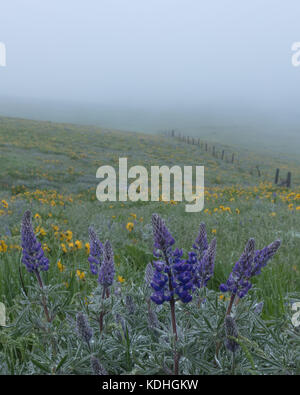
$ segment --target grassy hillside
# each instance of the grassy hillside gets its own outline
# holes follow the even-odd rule
[[[145,267],[152,259],[152,239],[151,216],[155,211],[163,217],[176,241],[176,246],[182,247],[185,254],[190,251],[198,231],[200,222],[205,222],[209,239],[217,237],[217,251],[214,277],[208,284],[208,289],[215,290],[219,303],[226,305],[229,301],[219,290],[219,284],[225,282],[234,263],[238,260],[248,239],[254,236],[257,248],[262,248],[278,238],[282,240],[282,246],[274,258],[253,281],[254,287],[249,294],[249,300],[256,302],[264,301],[262,317],[266,319],[283,319],[290,314],[290,298],[299,298],[300,282],[300,168],[297,163],[269,155],[261,155],[241,147],[237,150],[222,140],[215,144],[219,153],[224,148],[229,155],[234,151],[237,159],[234,164],[216,158],[196,145],[190,145],[170,137],[106,130],[91,126],[81,126],[7,118],[0,118],[0,301],[4,302],[7,308],[9,322],[13,323],[20,308],[24,292],[32,286],[33,280],[20,262],[20,223],[25,210],[30,209],[33,215],[34,229],[50,261],[50,270],[43,275],[45,283],[60,285],[68,296],[69,312],[86,304],[98,281],[90,273],[87,258],[89,252],[88,227],[93,224],[102,241],[111,240],[115,254],[117,283],[122,287],[130,287],[143,281]],[[199,213],[185,213],[184,203],[170,202],[98,202],[95,195],[97,180],[95,176],[97,168],[102,165],[114,165],[117,169],[119,157],[127,157],[130,165],[205,165],[205,209]],[[292,189],[276,188],[272,183],[277,166],[284,172],[292,170],[293,184]],[[260,178],[255,170],[258,164],[261,172]]]

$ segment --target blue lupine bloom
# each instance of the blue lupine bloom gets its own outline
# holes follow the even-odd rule
[[[192,299],[192,294],[198,286],[205,286],[213,271],[216,242],[212,243],[211,248],[208,247],[205,225],[201,223],[199,235],[195,242],[195,248],[197,252],[190,252],[187,260],[182,258],[183,252],[177,248],[172,251],[172,246],[175,241],[161,218],[157,214],[153,214],[152,219],[155,251],[154,256],[160,259],[154,262],[154,272],[152,280],[150,284],[154,291],[151,297],[152,301],[159,304],[169,301],[176,296],[184,303],[189,303]],[[201,255],[204,253],[203,258],[198,260],[198,254]]]
[[[153,213],[152,218],[153,233],[154,241],[154,247],[158,250],[162,251],[164,254],[168,254],[167,253],[170,248],[175,242],[174,238],[172,236],[166,226],[164,222],[160,217],[159,215]]]
[[[21,235],[22,257],[22,261],[25,265],[28,272],[38,272],[39,270],[46,271],[49,269],[49,260],[44,256],[44,252],[34,233],[31,220],[31,213],[28,209],[23,216],[21,227]]]
[[[281,243],[281,240],[277,240],[262,249],[255,252],[252,271],[251,276],[257,275],[261,273],[261,269],[266,266],[267,262],[272,258],[279,248]]]
[[[198,259],[195,272],[195,280],[198,288],[206,287],[207,284],[211,277],[213,276],[214,272],[214,264],[216,252],[216,239],[214,238],[211,242],[208,247],[205,251],[202,257],[203,258]]]
[[[111,245],[109,241],[106,241],[104,245],[103,252],[103,262],[99,270],[99,275],[98,280],[101,285],[105,288],[107,288],[113,284],[114,277],[115,273],[114,258],[113,251]]]
[[[89,228],[89,233],[90,253],[88,259],[88,260],[90,264],[90,269],[92,274],[97,275],[99,272],[99,270],[103,256],[103,246],[96,234],[96,233],[92,227]]]
[[[199,258],[201,258],[204,254],[207,249],[208,249],[208,245],[207,236],[206,227],[205,223],[201,223],[198,235],[193,245],[193,248],[197,250]]]
[[[251,289],[252,285],[249,280],[254,276],[260,274],[262,267],[266,266],[267,262],[271,259],[278,249],[280,247],[281,241],[277,240],[261,250],[254,250],[255,246],[255,239],[249,239],[246,246],[244,251],[239,260],[234,266],[232,271],[226,283],[225,284],[221,284],[220,289],[223,293],[228,291],[234,295],[238,295],[239,298],[243,298],[248,292]]]

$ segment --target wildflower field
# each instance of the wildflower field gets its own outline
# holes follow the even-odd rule
[[[163,136],[114,131],[94,127],[33,121],[0,117],[0,300],[2,312],[0,323],[0,374],[300,374],[300,317],[294,306],[300,301],[300,161],[286,156],[281,159],[271,152],[267,155],[238,148],[237,162],[221,161],[199,147]],[[104,165],[118,166],[119,157],[127,157],[129,166],[174,165],[205,165],[205,209],[198,213],[185,213],[185,202],[165,201],[162,195],[159,202],[98,202],[95,192],[98,181],[95,176],[98,167]],[[292,171],[292,188],[277,187],[273,183],[276,167],[285,172]],[[261,175],[253,172],[258,163]],[[224,143],[220,147],[237,151]]]

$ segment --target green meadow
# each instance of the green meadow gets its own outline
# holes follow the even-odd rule
[[[152,213],[158,213],[164,220],[176,242],[175,246],[182,248],[185,255],[191,250],[201,222],[205,222],[209,241],[216,237],[217,245],[214,275],[208,283],[205,296],[211,306],[215,306],[220,323],[230,298],[219,290],[220,284],[226,281],[234,263],[238,260],[249,238],[255,238],[257,250],[280,238],[282,245],[274,257],[253,280],[253,287],[239,305],[241,309],[252,309],[255,304],[264,302],[259,321],[250,316],[256,331],[253,338],[258,348],[246,342],[242,345],[235,372],[243,374],[264,373],[299,373],[299,332],[291,323],[293,302],[300,301],[300,165],[298,160],[271,150],[267,153],[243,144],[231,144],[220,136],[212,142],[204,133],[193,137],[209,144],[209,151],[197,144],[190,144],[170,136],[118,131],[96,127],[0,117],[0,300],[6,307],[6,327],[0,328],[0,372],[9,374],[52,373],[89,373],[89,360],[91,352],[100,359],[110,373],[156,374],[162,372],[163,363],[172,367],[169,348],[163,347],[164,363],[160,358],[158,345],[149,350],[149,365],[141,347],[153,340],[144,327],[140,328],[144,341],[135,332],[130,339],[127,333],[110,337],[112,331],[121,331],[107,313],[107,331],[86,351],[65,327],[82,310],[93,321],[97,295],[97,278],[90,273],[88,258],[90,249],[88,231],[89,226],[93,226],[102,242],[109,239],[114,251],[116,273],[114,287],[125,296],[131,295],[137,305],[137,319],[141,322],[148,309],[143,291],[145,267],[153,260],[153,245],[151,219]],[[141,164],[148,169],[153,165],[205,166],[205,208],[200,213],[185,213],[185,202],[166,201],[152,202],[98,202],[95,191],[98,184],[96,173],[99,166],[110,165],[118,169],[119,157],[128,157],[128,167]],[[187,335],[182,335],[186,342],[182,347],[182,373],[202,374],[207,373],[228,374],[233,371],[230,358],[226,353],[225,347],[221,347],[219,363],[215,364],[212,350],[219,332],[213,330],[214,315],[209,306],[204,322],[198,308],[195,318],[204,325],[198,332],[194,329]],[[49,271],[42,273],[49,303],[57,314],[52,327],[43,323],[43,313],[34,278],[21,262],[20,231],[22,216],[27,209],[31,211],[34,230],[50,263]],[[280,187],[274,184],[275,169],[280,167],[280,177],[285,178],[288,171],[292,172],[292,188]],[[287,358],[277,363],[265,356],[272,347]],[[178,303],[178,316],[184,321],[191,308]],[[240,313],[245,337],[249,337],[245,310]],[[156,312],[167,327],[168,319],[165,308]],[[194,353],[195,347],[203,348],[207,363]],[[63,345],[58,342],[55,346],[45,338],[56,339],[61,332]],[[122,311],[123,302],[119,300],[115,304],[118,312]],[[128,321],[132,328],[139,327],[130,316]],[[192,335],[200,339],[195,343],[188,337]],[[205,335],[209,338],[209,345],[203,343]],[[267,341],[266,350],[262,344],[265,335]],[[95,336],[97,336],[97,324],[93,322]],[[212,155],[213,144],[218,157]],[[78,349],[78,354],[72,354],[72,349]],[[231,163],[232,152],[236,159]],[[226,155],[221,159],[222,149]]]

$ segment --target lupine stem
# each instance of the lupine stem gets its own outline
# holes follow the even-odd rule
[[[43,307],[47,321],[50,323],[51,321],[50,315],[48,309],[46,299],[44,294],[42,294],[42,301]],[[43,293],[44,289],[44,288],[42,280],[40,274],[38,270],[35,270],[35,274],[40,287]]]
[[[231,296],[230,302],[227,309],[226,314],[226,316],[230,315],[232,308],[235,298],[235,296],[237,295],[233,294]]]
[[[103,309],[100,313],[99,320],[99,325],[100,333],[102,333],[103,329],[103,320],[105,312]],[[106,299],[104,298],[109,296],[106,295],[109,295],[108,288],[107,290],[104,286],[102,296],[102,300]]]
[[[175,341],[174,348],[174,375],[178,375],[179,369],[179,357],[176,348],[176,344],[178,340],[177,330],[176,321],[175,305],[175,301],[173,293],[172,278],[171,273],[168,273],[169,283],[169,289],[171,296],[172,294],[170,301],[171,317],[172,327],[174,338],[174,343]],[[165,261],[169,266],[169,261],[166,252],[164,252]]]

